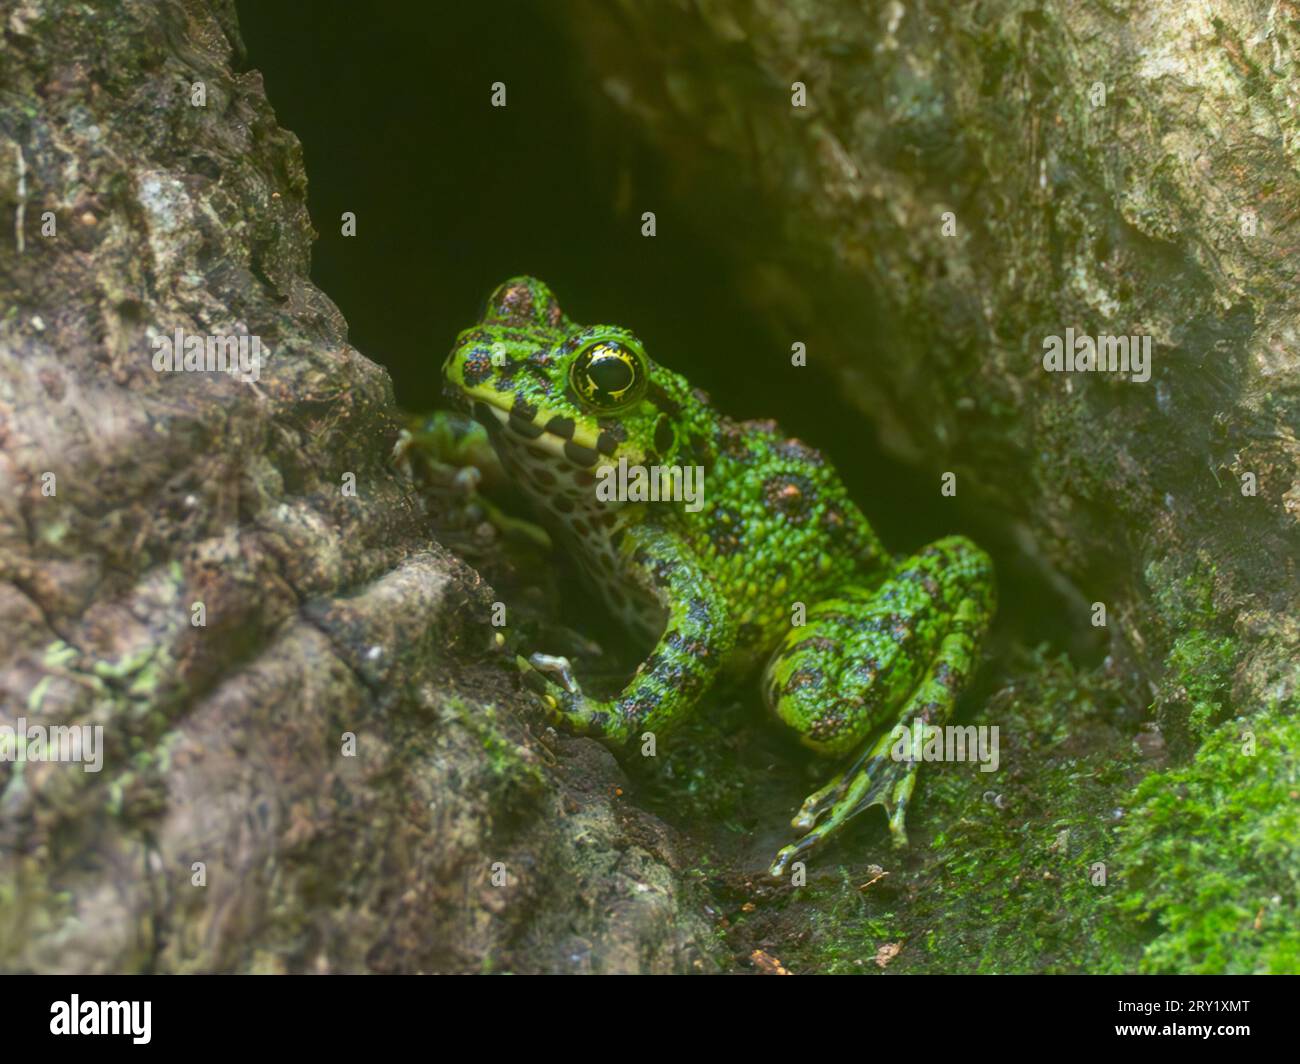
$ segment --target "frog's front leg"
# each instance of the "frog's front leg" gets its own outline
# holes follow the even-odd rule
[[[622,691],[610,700],[596,700],[585,695],[573,676],[567,659],[538,654],[519,662],[526,683],[538,695],[551,718],[571,731],[603,737],[622,744],[644,732],[668,729],[693,708],[717,676],[722,660],[734,642],[734,633],[723,602],[700,563],[678,539],[661,529],[640,525],[629,529],[619,547],[628,580],[638,585],[666,614],[666,623],[654,649]]]
[[[890,725],[910,726],[914,720],[941,727],[950,718],[957,698],[975,666],[979,643],[994,613],[993,569],[988,556],[963,537],[946,537],[898,564],[885,582],[873,590],[850,590],[809,610],[807,623],[791,632],[769,662],[764,678],[764,694],[777,716],[800,732],[803,743],[829,756],[852,756],[848,768],[807,798],[791,824],[806,834],[778,854],[769,872],[781,877],[794,861],[806,855],[872,804],[885,807],[895,844],[906,845],[904,815],[915,781],[916,761],[895,759],[900,740]]]
[[[425,417],[412,419],[399,435],[391,456],[394,465],[416,482],[451,488],[463,495],[467,507],[474,506],[502,535],[532,543],[545,551],[552,548],[550,537],[540,526],[507,513],[480,491],[481,487],[498,484],[508,479],[484,425],[462,414],[446,411],[436,411]]]
[[[464,414],[439,410],[426,416],[410,418],[393,448],[392,459],[397,466],[414,471],[413,466],[420,465],[422,471],[449,480],[472,469],[477,475],[474,486],[479,478],[485,477],[491,482],[505,479],[500,460],[491,444],[487,431],[480,423]]]

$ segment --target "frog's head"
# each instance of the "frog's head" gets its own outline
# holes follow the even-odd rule
[[[714,419],[705,397],[683,378],[650,360],[634,333],[619,326],[578,326],[564,315],[549,288],[537,279],[518,277],[499,286],[489,299],[481,322],[460,334],[443,368],[447,393],[486,426],[512,475],[540,497],[553,496],[557,478],[587,486],[598,469],[624,458],[632,465],[703,463]]]

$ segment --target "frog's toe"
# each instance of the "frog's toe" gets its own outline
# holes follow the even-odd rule
[[[795,843],[785,846],[780,850],[768,869],[769,876],[776,878],[784,878],[789,872],[794,863],[802,856],[814,848],[816,842],[807,842],[810,837],[806,836]]]
[[[453,478],[453,483],[457,489],[467,496],[472,496],[476,494],[483,478],[481,470],[473,466],[466,466],[457,470]]]
[[[581,691],[572,670],[572,665],[568,658],[560,655],[548,655],[534,652],[527,661],[531,669],[556,683],[571,695],[580,695]]]
[[[516,665],[519,670],[521,679],[527,689],[535,696],[552,717],[557,715],[561,708],[562,700],[567,701],[571,693],[564,687],[551,678],[549,671],[544,671],[532,660],[516,655]],[[533,655],[533,659],[544,655]]]
[[[822,788],[807,797],[802,804],[799,811],[791,821],[791,825],[796,831],[809,831],[843,792],[845,785],[843,781],[843,772],[835,776]]]
[[[390,461],[399,467],[404,463],[409,462],[410,454],[415,446],[415,438],[409,429],[403,427],[399,432],[397,439],[390,453]]]

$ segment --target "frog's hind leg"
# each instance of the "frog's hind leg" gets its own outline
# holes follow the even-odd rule
[[[943,727],[977,661],[978,647],[994,611],[993,572],[988,556],[963,537],[947,537],[902,561],[878,588],[849,590],[810,609],[806,624],[793,630],[768,663],[763,690],[772,711],[800,733],[803,743],[826,755],[850,757],[848,767],[807,798],[791,824],[806,834],[779,853],[770,870],[777,877],[870,806],[884,806],[895,844],[906,845],[905,813],[915,783],[916,761],[897,758],[902,728],[910,729],[914,720]]]

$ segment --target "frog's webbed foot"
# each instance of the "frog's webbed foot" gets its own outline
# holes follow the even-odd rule
[[[563,656],[534,653],[529,658],[517,657],[516,661],[523,683],[535,697],[550,721],[578,734],[601,734],[609,717],[607,710],[598,703],[585,696],[573,673],[569,659]]]
[[[855,816],[874,805],[880,805],[885,809],[893,842],[897,848],[906,847],[905,812],[915,784],[917,762],[894,760],[890,752],[898,741],[894,731],[889,731],[867,746],[847,771],[837,775],[824,787],[807,798],[791,823],[796,829],[806,831],[796,842],[783,848],[772,863],[768,873],[774,877],[783,877],[794,862],[806,856]]]
[[[871,591],[849,591],[808,611],[807,624],[792,631],[768,664],[764,689],[770,705],[780,718],[803,733],[809,745],[833,756],[857,751],[848,768],[806,798],[791,825],[805,834],[779,852],[769,871],[778,878],[870,806],[884,807],[895,846],[906,846],[905,814],[916,780],[917,763],[910,739],[905,742],[900,727],[910,732],[914,721],[941,727],[952,715],[958,695],[975,666],[979,642],[993,614],[992,565],[982,551],[961,537],[947,537],[901,563],[881,586]]]

